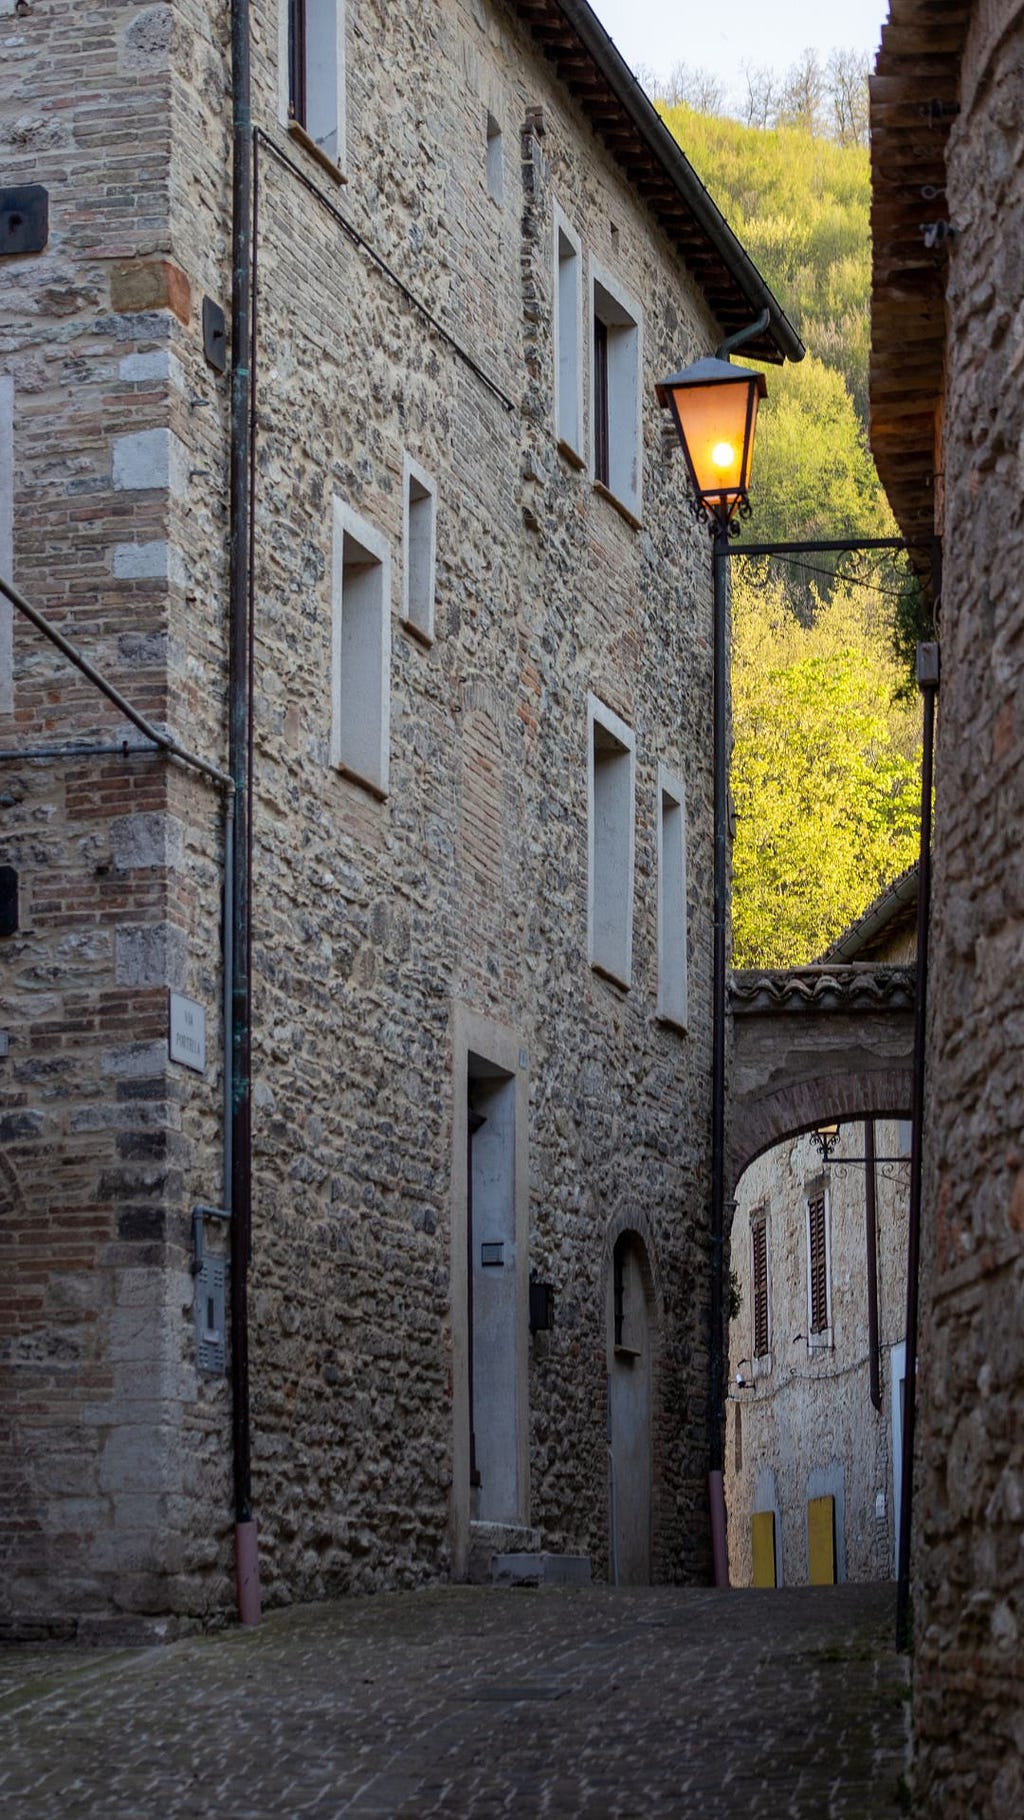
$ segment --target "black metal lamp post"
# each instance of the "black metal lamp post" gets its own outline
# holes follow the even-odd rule
[[[733,338],[715,356],[702,359],[661,382],[655,390],[660,404],[671,411],[687,463],[695,516],[713,529],[713,639],[714,857],[711,1243],[712,1261],[708,1420],[709,1496],[715,1585],[729,1585],[723,1476],[724,1458],[724,1316],[726,931],[728,895],[727,807],[728,654],[727,635],[729,538],[739,531],[739,519],[750,515],[748,490],[758,403],[767,391],[764,376],[758,371],[735,366],[721,356],[766,324],[765,319]]]

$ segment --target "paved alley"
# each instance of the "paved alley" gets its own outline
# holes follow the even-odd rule
[[[676,1589],[503,1591],[457,1587],[270,1613],[259,1630],[193,1638],[163,1648],[88,1652],[61,1647],[0,1650],[0,1810],[8,1820],[217,1816],[217,1820],[267,1820],[281,1816],[579,1816],[808,1819],[882,1820],[905,1813],[906,1667],[892,1649],[892,1589],[848,1586],[763,1593]]]

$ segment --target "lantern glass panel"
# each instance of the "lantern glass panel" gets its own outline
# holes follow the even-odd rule
[[[748,457],[752,447],[758,399],[756,389],[750,381],[734,384],[717,384],[679,387],[673,390],[673,401],[699,489],[702,494],[734,494],[746,490],[750,478]],[[748,404],[752,405],[748,429]]]

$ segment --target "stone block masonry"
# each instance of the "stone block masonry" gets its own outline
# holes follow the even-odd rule
[[[278,6],[257,0],[253,36],[259,182],[254,508],[254,1242],[251,1327],[254,1488],[266,1599],[282,1602],[438,1580],[465,1570],[463,1543],[493,1488],[471,1485],[460,1409],[490,1419],[466,1381],[475,1342],[465,1280],[488,1240],[515,1279],[505,1381],[518,1413],[514,1504],[496,1520],[613,1571],[606,1382],[614,1361],[614,1235],[640,1234],[650,1370],[646,1464],[650,1573],[693,1580],[708,1570],[704,1513],[710,972],[710,563],[662,441],[653,382],[721,338],[700,291],[511,6],[496,2],[345,6],[347,122],[342,192],[282,122]],[[190,1208],[220,1198],[220,815],[215,795],[159,758],[117,756],[3,767],[4,856],[22,877],[23,927],[3,945],[4,1117],[13,1121],[0,1172],[4,1360],[0,1624],[14,1632],[213,1622],[231,1612],[229,1388],[196,1370]],[[12,174],[50,188],[51,245],[11,273],[0,364],[14,380],[15,578],[143,708],[218,763],[225,753],[228,383],[203,360],[199,299],[230,297],[230,123],[223,9],[183,0],[174,7],[117,5],[19,19],[15,83],[0,118]],[[592,258],[644,304],[640,528],[556,449],[553,359],[555,200]],[[633,974],[627,990],[588,966],[587,694],[628,723],[636,742]],[[689,1028],[657,1021],[657,766],[683,779],[688,807]],[[5,745],[122,736],[114,716],[20,626]],[[371,791],[330,761],[332,720],[344,665],[358,665],[388,630],[388,784]],[[434,642],[401,624],[406,458],[436,486]],[[209,1055],[203,1076],[168,1061],[168,989],[205,1007]],[[554,1286],[555,1327],[529,1337],[523,1291],[531,1276]],[[503,132],[504,200],[487,193],[487,115]],[[467,1163],[469,1115],[490,1117],[492,1146]],[[514,1132],[500,1142],[503,1082],[513,1082]],[[372,573],[380,543],[390,554],[390,594]],[[336,545],[334,502],[350,530]]]
[[[958,235],[949,269],[945,445],[935,467],[944,472],[942,665],[936,763],[934,914],[918,1397],[919,1450],[914,1568],[916,1795],[922,1813],[1007,1819],[1024,1805],[1020,1726],[1024,1577],[1020,1547],[1024,1497],[1024,1324],[1024,1163],[1021,1110],[1024,1073],[1024,861],[1019,833],[1024,807],[1022,536],[1014,455],[1024,433],[1024,398],[1007,375],[1022,293],[1019,247],[1024,224],[1024,173],[1020,22],[1003,6],[976,8],[961,64],[960,118],[950,134],[947,209]]]

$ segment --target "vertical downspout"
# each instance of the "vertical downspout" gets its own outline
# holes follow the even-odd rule
[[[231,1236],[231,1343],[233,1470],[236,1578],[239,1616],[243,1624],[257,1624],[260,1616],[259,1573],[251,1488],[247,1277],[251,1244],[250,951],[251,885],[249,542],[252,142],[250,21],[249,0],[231,0],[232,112],[232,334],[230,460],[230,555],[229,764],[234,796],[232,993],[231,1022],[233,1070]]]
[[[920,851],[917,919],[917,981],[915,1007],[912,1113],[911,1183],[909,1196],[904,1411],[902,1441],[902,1467],[898,1554],[896,1635],[899,1648],[910,1646],[910,1580],[917,1357],[924,1086],[931,876],[931,816],[934,755],[935,700],[939,683],[939,646],[933,642],[918,645],[918,680],[923,699],[923,730]]]
[[[881,1409],[881,1395],[879,1365],[879,1320],[878,1297],[877,1245],[876,1153],[874,1120],[870,1118],[864,1121],[865,1173],[865,1218],[868,1342],[870,1399],[876,1411]]]
[[[224,793],[224,845],[222,962],[223,966],[222,1011],[223,1037],[223,1125],[222,1154],[223,1160],[222,1209],[230,1216],[232,1206],[234,1070],[232,1016],[233,994],[235,804],[233,783]]]
[[[712,1261],[708,1398],[709,1492],[714,1582],[719,1587],[729,1586],[723,1473],[724,1283],[726,945],[728,886],[727,814],[727,729],[728,673],[727,621],[729,550],[728,524],[724,511],[716,515],[713,562],[713,822],[714,853],[713,926],[711,1231]]]

